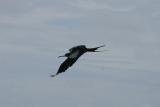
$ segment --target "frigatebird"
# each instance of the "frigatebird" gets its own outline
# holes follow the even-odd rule
[[[97,49],[106,46],[104,45],[93,48],[86,48],[86,46],[84,45],[78,45],[80,46],[71,47],[73,48],[69,49],[69,52],[62,56],[58,56],[61,57],[67,57],[67,58],[60,66],[56,74],[50,76],[53,77],[54,77],[59,74],[63,72],[64,72],[75,63],[80,56],[87,52],[103,52],[101,51],[97,51]]]

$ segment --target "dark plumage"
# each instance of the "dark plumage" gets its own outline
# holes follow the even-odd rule
[[[70,49],[69,48],[69,53],[67,53],[63,56],[58,56],[61,57],[67,57],[67,58],[60,66],[56,74],[55,75],[51,75],[51,77],[53,77],[63,72],[64,72],[75,63],[80,56],[87,52],[102,52],[100,51],[96,51],[98,48],[106,46],[104,45],[98,47],[92,48],[86,48],[86,46],[84,45],[78,45],[80,46],[76,46]]]

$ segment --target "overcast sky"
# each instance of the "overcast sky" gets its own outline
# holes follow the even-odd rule
[[[160,0],[0,0],[0,106],[3,107],[81,107],[160,107],[160,53]],[[56,73],[59,66],[65,59],[63,58],[58,59],[57,56],[62,55],[67,52],[70,47],[83,44],[84,44],[88,47],[93,47],[105,44],[107,46],[101,50],[107,49],[108,51],[101,53],[88,53],[84,55],[76,62],[74,66],[69,69],[64,73],[54,78],[50,78],[50,74]]]

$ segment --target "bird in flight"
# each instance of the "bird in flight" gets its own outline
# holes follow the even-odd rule
[[[61,57],[67,57],[67,58],[60,66],[56,74],[50,76],[53,77],[54,77],[59,74],[63,72],[64,72],[75,63],[80,56],[87,52],[103,52],[101,51],[97,51],[97,49],[106,46],[104,45],[93,48],[86,48],[86,46],[84,45],[78,45],[80,46],[71,47],[73,48],[69,49],[69,52],[62,56],[58,56]]]

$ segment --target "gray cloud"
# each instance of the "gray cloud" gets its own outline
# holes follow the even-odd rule
[[[159,83],[160,68],[159,63],[160,54],[159,47],[160,43],[159,30],[160,25],[159,21],[159,6],[160,4],[158,0],[124,0],[120,1],[116,0],[70,0],[66,1],[62,0],[48,0],[44,1],[38,0],[21,1],[17,0],[12,1],[7,0],[5,1],[0,1],[0,55],[1,59],[0,64],[0,85],[1,89],[0,106],[7,107],[26,107],[30,106],[37,107],[52,106],[95,107],[99,106],[120,107],[157,107],[160,105],[159,100]],[[63,54],[68,51],[68,48],[81,44],[85,44],[89,47],[92,47],[106,43],[106,47],[109,51],[102,53],[90,54],[86,54],[71,68],[64,74],[61,75],[56,78],[49,78],[49,75],[56,72],[60,64],[64,59],[57,59],[57,56]]]

